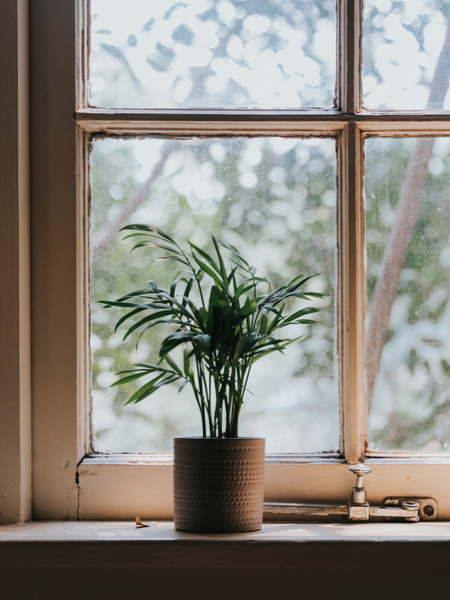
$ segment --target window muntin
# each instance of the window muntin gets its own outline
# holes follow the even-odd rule
[[[128,254],[133,244],[120,242],[119,226],[129,222],[153,223],[181,240],[189,239],[207,248],[212,234],[238,247],[258,268],[258,274],[278,284],[300,272],[322,274],[310,282],[310,289],[328,293],[316,325],[285,333],[295,335],[305,334],[306,339],[290,347],[285,356],[275,354],[254,365],[249,385],[249,391],[242,411],[240,435],[266,436],[267,452],[313,452],[339,450],[339,409],[335,329],[335,292],[336,264],[335,209],[336,149],[334,140],[321,138],[235,137],[179,140],[102,138],[94,140],[91,158],[91,230],[93,257],[91,274],[93,375],[93,419],[94,447],[97,451],[158,452],[171,451],[173,435],[199,435],[199,420],[195,403],[188,387],[179,396],[175,385],[136,405],[123,407],[126,397],[134,391],[133,383],[126,389],[108,387],[116,378],[113,374],[139,360],[158,361],[151,342],[168,333],[166,328],[153,328],[144,336],[136,353],[135,340],[122,344],[123,331],[113,332],[120,310],[106,310],[97,304],[98,299],[114,299],[133,289],[141,289],[150,278],[167,287],[178,268],[167,263],[151,263],[157,252],[151,249]]]
[[[173,0],[159,0],[150,4],[146,0],[91,0],[90,102],[93,106],[128,108],[228,108],[297,109],[305,107],[332,108],[334,99],[336,72],[336,6],[334,0],[259,0],[254,2],[211,0],[190,0],[186,3]]]
[[[450,106],[450,98],[447,93],[449,77],[445,75],[447,67],[450,39],[450,33],[447,22],[449,14],[449,4],[447,0],[424,0],[397,2],[390,0],[364,0],[364,30],[363,85],[364,105],[370,109],[417,110],[448,110]],[[440,65],[438,76],[442,81],[436,83],[434,75],[438,64]],[[443,93],[439,94],[439,87]]]

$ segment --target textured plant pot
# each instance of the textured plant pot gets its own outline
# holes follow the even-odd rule
[[[174,439],[174,512],[175,528],[184,531],[217,533],[261,530],[263,513],[265,440],[261,438],[212,438],[190,437]]]

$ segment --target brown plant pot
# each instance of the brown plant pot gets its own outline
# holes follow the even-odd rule
[[[189,437],[174,439],[174,512],[175,528],[184,531],[218,533],[253,531],[261,529],[263,516],[265,440],[261,438],[215,438]]]

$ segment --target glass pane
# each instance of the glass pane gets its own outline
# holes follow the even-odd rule
[[[365,200],[366,204],[367,302],[366,371],[369,407],[369,438],[371,450],[408,450],[450,452],[450,188],[450,138],[426,139],[371,139],[366,142]]]
[[[434,110],[450,110],[450,98],[448,94],[450,49],[450,33],[448,29],[449,0],[409,0],[401,2],[395,2],[391,0],[364,0],[364,36],[363,83],[364,103],[366,107],[374,109],[417,110],[425,109]]]
[[[210,233],[237,247],[262,276],[267,275],[277,286],[300,273],[321,275],[308,283],[310,290],[326,292],[330,295],[321,301],[320,324],[296,327],[293,335],[305,334],[305,339],[290,346],[283,354],[271,355],[255,363],[250,377],[249,390],[241,415],[240,436],[266,436],[268,452],[305,452],[336,450],[339,446],[339,416],[335,350],[334,307],[335,269],[335,141],[329,139],[236,138],[171,141],[156,139],[98,139],[94,141],[91,157],[92,321],[92,383],[94,440],[96,450],[141,452],[171,451],[173,435],[201,435],[201,420],[194,398],[188,386],[178,395],[178,386],[164,388],[141,403],[124,406],[124,402],[135,389],[134,383],[125,388],[110,387],[117,372],[141,360],[157,361],[154,343],[169,335],[168,327],[158,325],[143,336],[136,351],[135,340],[122,344],[125,326],[114,333],[114,326],[123,311],[103,309],[98,300],[115,299],[128,292],[147,287],[146,280],[153,279],[161,286],[169,284],[178,268],[171,263],[153,262],[155,249],[142,249],[130,254],[131,240],[121,241],[120,226],[128,222],[154,224],[168,232],[182,244],[187,238],[205,249],[211,246]]]
[[[124,108],[251,108],[280,109],[308,107],[333,107],[336,65],[336,9],[334,0],[257,0],[253,1],[193,0],[182,2],[175,0],[160,0],[150,3],[146,0],[91,0],[91,34],[90,79],[91,101],[92,106]]]

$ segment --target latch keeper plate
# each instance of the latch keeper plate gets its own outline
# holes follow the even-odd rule
[[[396,506],[401,507],[403,501],[413,501],[419,504],[418,514],[421,521],[435,521],[438,513],[438,505],[435,499],[427,497],[386,497],[383,501],[384,506]],[[394,517],[384,517],[385,520],[394,521],[398,520]]]

